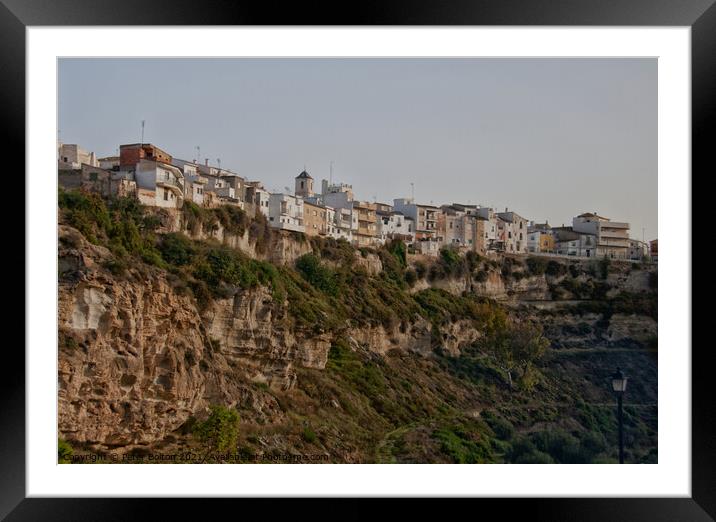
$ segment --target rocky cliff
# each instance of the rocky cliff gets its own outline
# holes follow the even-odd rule
[[[657,327],[655,316],[633,306],[633,295],[646,295],[652,283],[651,271],[615,265],[603,279],[590,274],[592,266],[562,263],[554,272],[530,269],[519,259],[511,261],[507,271],[499,259],[480,262],[478,267],[459,274],[419,277],[399,299],[433,290],[446,293],[427,297],[420,315],[408,303],[398,317],[382,321],[365,311],[351,315],[351,307],[362,303],[349,300],[348,315],[328,330],[295,319],[298,303],[269,285],[223,286],[221,295],[202,303],[173,270],[138,261],[118,272],[116,254],[68,225],[59,225],[58,364],[58,421],[61,437],[88,448],[129,450],[161,444],[184,433],[183,427],[206,414],[209,404],[221,404],[238,408],[248,443],[271,449],[292,451],[306,444],[305,423],[310,419],[333,424],[320,443],[339,461],[372,461],[382,458],[366,449],[388,442],[372,439],[379,433],[393,433],[397,421],[423,442],[438,427],[408,422],[419,413],[429,419],[463,411],[471,420],[489,401],[512,400],[489,387],[481,388],[461,379],[494,380],[499,373],[488,365],[477,371],[464,356],[483,335],[474,320],[461,313],[461,295],[475,295],[501,301],[514,316],[540,321],[555,353],[585,358],[594,366],[593,354],[613,350],[602,357],[611,364],[618,360],[653,379],[654,362],[643,353],[655,346]],[[185,215],[164,215],[159,233],[180,232],[191,239],[219,243],[280,266],[291,266],[297,258],[315,250],[313,244],[289,233],[274,234],[264,242],[248,229],[232,232],[216,222],[209,229],[188,222]],[[384,252],[350,250],[328,255],[321,263],[336,270],[360,272],[357,282],[384,277],[396,261]],[[403,305],[378,284],[373,309]],[[330,352],[343,342],[354,353]],[[655,397],[655,385],[644,387],[644,397]],[[270,426],[271,440],[255,434]],[[569,362],[570,373],[578,375],[582,367]],[[438,305],[427,298],[447,299]],[[293,291],[311,293],[299,285]],[[316,300],[299,304],[311,308]]]
[[[185,290],[176,286],[167,272],[139,264],[122,277],[114,276],[107,267],[113,257],[107,249],[90,244],[75,229],[60,225],[60,273],[58,312],[60,348],[59,357],[59,430],[72,440],[111,446],[152,442],[182,425],[189,416],[215,402],[235,404],[246,398],[247,382],[262,382],[277,388],[290,389],[295,379],[294,366],[324,368],[330,343],[326,336],[306,335],[282,326],[286,305],[278,306],[264,288],[239,292],[231,298],[217,300],[207,309],[199,312],[195,301]]]

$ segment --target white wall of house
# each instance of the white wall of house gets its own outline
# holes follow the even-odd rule
[[[505,246],[505,250],[509,252],[519,253],[523,253],[527,252],[527,237],[528,221],[513,211],[504,211],[506,212],[497,213],[497,217],[510,225],[503,228],[507,232],[504,236]]]
[[[120,164],[119,157],[109,157],[107,158],[100,158],[97,160],[99,167],[107,170],[111,170],[118,169]]]
[[[541,251],[541,245],[540,241],[541,237],[541,231],[535,231],[527,233],[527,242],[526,240],[527,247],[527,251],[531,253],[537,253]]]
[[[255,203],[262,214],[268,218],[269,216],[269,208],[270,194],[265,190],[257,188],[255,194],[256,194]]]
[[[150,160],[142,159],[136,164],[135,178],[142,202],[148,205],[166,208],[181,208],[184,200],[184,180],[182,172],[176,167]],[[153,191],[155,196],[153,202],[148,202],[148,191]]]
[[[629,228],[629,224],[624,222],[614,222],[609,219],[593,214],[588,213],[573,218],[573,223],[572,227],[575,232],[584,233],[596,236],[596,256],[601,257],[606,256],[611,258],[620,259],[625,259],[629,258],[629,239],[628,234]]]
[[[67,168],[80,169],[82,164],[86,164],[95,167],[100,167],[94,152],[89,152],[83,149],[78,144],[58,144],[58,162],[65,165]]]
[[[392,213],[387,215],[383,214],[377,215],[378,236],[382,242],[400,236],[408,236],[409,238],[402,237],[400,238],[411,244],[414,239],[413,221],[401,214],[397,213]]]
[[[335,209],[344,208],[352,208],[352,201],[351,194],[347,192],[330,192],[332,193],[323,194],[321,203],[325,206],[329,206]]]
[[[277,194],[270,194],[269,201],[269,223],[271,227],[286,230],[305,232],[303,221],[303,200],[293,195],[276,193]]]
[[[358,227],[358,213],[353,211],[352,207],[342,208],[334,208],[334,218],[335,228],[334,237],[338,239],[342,238],[353,244],[354,242],[354,231],[357,231]]]

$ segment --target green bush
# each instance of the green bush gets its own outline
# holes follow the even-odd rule
[[[317,440],[317,436],[315,432],[309,427],[305,427],[302,434],[302,438],[307,442],[309,443],[313,443]]]
[[[526,262],[529,272],[533,275],[541,275],[546,272],[548,263],[546,259],[539,257],[528,257]]]
[[[471,250],[468,250],[465,255],[465,262],[466,260],[468,270],[471,272],[478,268],[483,258],[477,253]]]
[[[69,443],[62,438],[58,438],[58,463],[62,464],[67,463],[71,463],[73,453],[73,449]]]
[[[318,257],[313,254],[305,254],[297,259],[296,264],[296,268],[303,277],[314,287],[331,296],[336,296],[338,292],[338,285],[336,277],[332,270],[322,265]]]
[[[164,260],[171,265],[181,266],[190,264],[193,260],[196,253],[195,247],[192,241],[182,234],[170,233],[163,236],[159,244],[159,250]]]
[[[538,431],[531,435],[531,441],[538,450],[548,454],[559,463],[577,463],[584,462],[583,457],[580,451],[580,441],[573,435],[560,429]]]
[[[558,277],[563,275],[568,271],[565,265],[555,260],[550,260],[547,264],[545,271],[546,274],[553,277]]]
[[[506,419],[497,415],[493,412],[488,410],[483,412],[481,416],[499,439],[507,441],[511,440],[514,435],[514,427],[512,423]]]
[[[239,430],[239,416],[237,411],[220,405],[211,405],[209,417],[204,422],[196,422],[193,427],[193,434],[204,446],[208,452],[225,452],[235,450],[238,438]]]
[[[447,456],[455,463],[485,463],[494,461],[494,456],[489,442],[480,432],[473,429],[468,431],[465,426],[456,425],[436,429],[433,433],[433,438],[440,442],[440,448],[443,454]]]
[[[427,274],[427,267],[424,262],[420,261],[416,261],[414,265],[416,273],[418,279],[424,279]]]

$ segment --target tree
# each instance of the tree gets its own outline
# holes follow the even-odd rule
[[[538,361],[543,356],[550,344],[548,339],[543,336],[543,331],[541,325],[530,323],[517,323],[512,326],[512,345],[515,352],[515,357],[518,366],[521,372],[521,378],[528,387],[532,386],[526,382],[534,361]]]
[[[483,345],[487,352],[491,354],[498,367],[505,373],[509,387],[513,388],[513,372],[519,369],[521,378],[529,388],[532,384],[527,381],[533,363],[542,357],[549,345],[549,341],[544,337],[541,326],[525,322],[505,321],[493,326],[483,340]]]
[[[219,405],[212,405],[210,408],[210,415],[205,421],[196,423],[193,430],[193,435],[206,447],[206,453],[202,461],[204,461],[210,452],[225,452],[236,448],[239,430],[239,416],[237,410]]]

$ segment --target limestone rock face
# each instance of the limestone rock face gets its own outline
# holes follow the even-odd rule
[[[295,366],[325,367],[331,339],[314,335],[309,338],[284,326],[285,304],[276,304],[266,290],[240,291],[232,298],[219,301],[201,314],[192,296],[164,272],[146,267],[130,269],[127,275],[115,276],[103,266],[112,256],[105,248],[91,245],[75,229],[60,226],[58,318],[59,322],[58,399],[60,433],[70,440],[107,446],[149,443],[161,439],[212,403],[262,406],[255,412],[274,407],[252,393],[251,381],[263,382],[272,387],[288,389],[295,383]]]
[[[458,356],[463,348],[472,345],[481,335],[470,320],[461,320],[453,322],[442,328],[440,332],[433,332],[431,323],[421,318],[412,324],[396,326],[390,330],[383,326],[349,329],[348,338],[354,345],[382,355],[391,350],[409,351],[424,356],[429,356],[437,347],[453,356]]]
[[[255,290],[238,292],[233,298],[216,301],[208,312],[203,313],[203,320],[215,349],[231,366],[246,374],[251,381],[263,382],[277,388],[288,389],[293,386],[295,378],[292,368],[294,364],[321,369],[325,367],[331,342],[330,338],[324,335],[310,336],[292,330],[285,325],[285,308],[276,306],[269,292],[263,286]]]
[[[364,255],[357,251],[355,253],[355,262],[357,266],[365,268],[368,274],[373,276],[379,274],[383,269],[382,263],[380,257],[373,253],[368,252]]]

